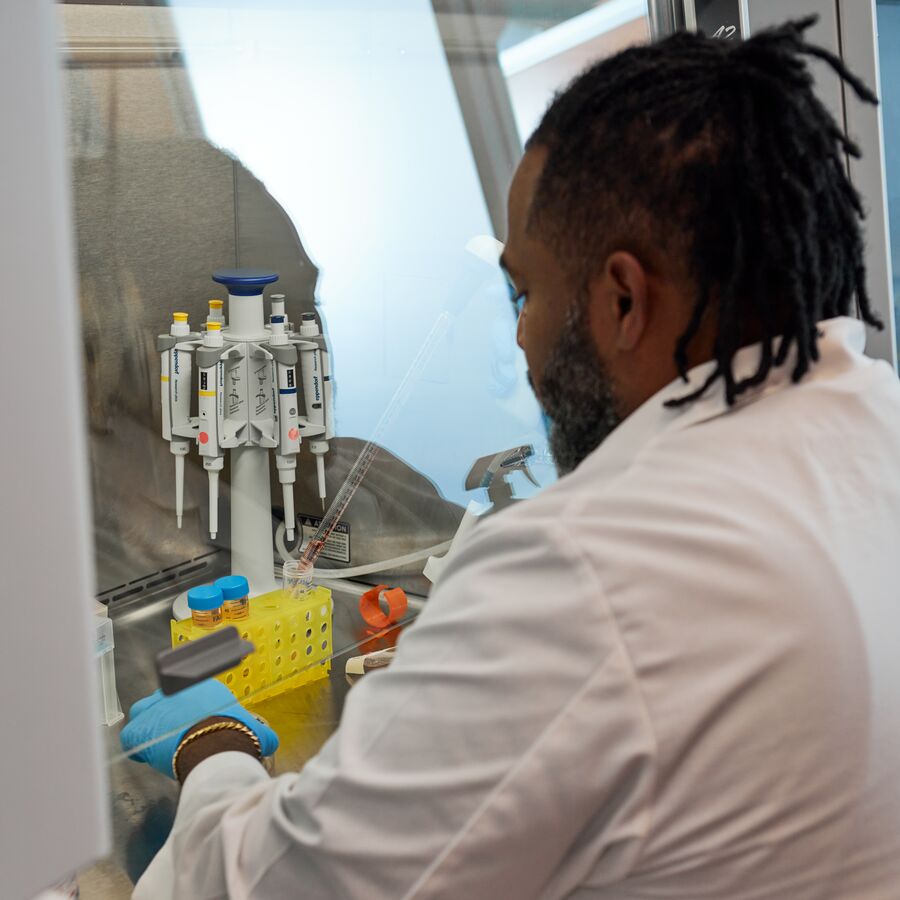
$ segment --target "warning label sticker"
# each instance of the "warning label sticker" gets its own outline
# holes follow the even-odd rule
[[[350,527],[348,523],[339,522],[334,528],[325,543],[321,554],[322,558],[346,563],[350,563]],[[302,532],[303,548],[314,537],[322,521],[321,517],[301,515],[297,517],[301,524]]]

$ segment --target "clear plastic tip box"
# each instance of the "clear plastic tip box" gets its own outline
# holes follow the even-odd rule
[[[237,666],[216,677],[234,693],[239,701],[252,704],[327,676],[330,670],[330,660],[332,653],[332,597],[329,589],[319,586],[313,588],[300,599],[293,599],[281,589],[250,599],[250,615],[243,620],[223,623],[222,627],[234,625],[244,639],[251,640],[256,649]],[[190,619],[171,622],[172,646],[209,635],[211,630],[195,627]]]

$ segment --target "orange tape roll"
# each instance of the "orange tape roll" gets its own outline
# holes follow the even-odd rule
[[[376,628],[385,628],[398,621],[407,612],[408,602],[405,592],[399,588],[390,589],[385,585],[378,585],[363,594],[360,599],[359,610],[362,617],[367,624]],[[379,600],[383,591],[389,612],[385,614],[381,609]]]

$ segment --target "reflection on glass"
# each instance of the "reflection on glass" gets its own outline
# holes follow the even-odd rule
[[[900,296],[900,2],[896,0],[877,0],[877,25],[880,60],[881,104],[883,120],[891,251],[893,271],[893,289],[895,300]]]
[[[516,312],[497,262],[504,229],[495,198],[504,194],[523,142],[554,92],[588,62],[647,37],[645,0],[570,1],[522,4],[470,3],[470,14],[449,13],[427,0],[321,2],[317,0],[176,0],[112,4],[105,2],[60,4],[88,404],[98,589],[109,604],[115,639],[115,684],[124,710],[156,688],[154,657],[182,633],[171,626],[173,596],[200,583],[209,584],[230,571],[231,479],[222,471],[221,527],[211,541],[207,475],[193,449],[184,459],[183,509],[176,508],[175,461],[160,431],[160,356],[155,341],[179,310],[198,326],[222,314],[223,293],[209,278],[214,268],[264,266],[278,271],[288,325],[315,311],[326,328],[335,388],[335,437],[326,458],[328,503],[333,501],[441,315],[450,322],[389,428],[378,435],[379,451],[325,559],[355,571],[388,559],[424,593],[421,569],[429,555],[444,553],[471,498],[499,504],[530,495],[555,479],[540,415],[516,341]],[[370,633],[356,612],[361,586],[336,588],[332,621],[320,607],[301,629],[253,634],[254,615],[234,623],[257,646],[240,671],[240,698],[271,722],[282,738],[279,768],[298,768],[335,729],[347,689],[342,670],[346,656],[394,644],[397,634]],[[176,799],[174,784],[122,757],[116,728],[104,728],[113,787],[116,861],[131,880],[138,876],[170,827]],[[309,539],[322,520],[316,461],[305,446],[297,474],[298,531]],[[510,135],[476,109],[484,81],[510,121]],[[315,667],[326,675],[287,693],[270,693],[280,674],[293,678]],[[119,715],[111,692],[108,721]],[[454,43],[462,19],[467,38]]]
[[[524,143],[536,127],[554,94],[589,65],[633,45],[647,42],[649,38],[648,0],[606,0],[606,2],[584,4],[584,11],[570,19],[543,27],[533,22],[512,21],[504,31],[498,45],[501,67],[506,78],[520,138]]]
[[[433,481],[445,498],[463,502],[466,464],[487,452],[518,443],[543,440],[537,406],[525,384],[523,362],[514,349],[514,328],[498,271],[465,249],[472,237],[491,233],[492,227],[431,4],[422,0],[373,5],[363,0],[327,6],[311,2],[273,4],[232,3],[227,10],[174,0],[171,11],[205,131],[211,143],[240,159],[285,210],[320,275],[315,291],[332,347],[336,393],[336,434],[368,437],[439,313],[447,309],[456,319],[429,371],[384,443],[391,452]],[[510,377],[497,378],[496,357],[509,359]]]

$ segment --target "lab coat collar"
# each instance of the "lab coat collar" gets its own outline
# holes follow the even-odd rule
[[[713,360],[689,370],[687,381],[677,379],[651,397],[617,427],[603,443],[587,457],[578,470],[589,469],[592,477],[602,476],[610,478],[630,467],[640,450],[660,434],[689,427],[726,414],[733,415],[749,405],[792,384],[791,374],[796,358],[795,347],[784,364],[772,370],[764,384],[744,392],[730,408],[726,402],[723,383],[717,380],[704,396],[682,407],[670,408],[665,406],[666,401],[686,395],[699,388],[716,366]],[[804,382],[825,377],[838,362],[862,354],[865,344],[865,329],[861,322],[848,316],[819,322],[820,337],[818,343],[820,358],[805,377]],[[756,344],[740,349],[734,357],[733,368],[736,380],[748,377],[758,368],[762,344]]]

